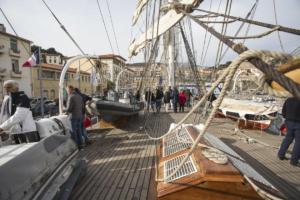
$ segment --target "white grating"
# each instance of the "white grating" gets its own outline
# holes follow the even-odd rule
[[[190,147],[193,141],[193,140],[190,135],[186,130],[187,129],[183,128],[179,131],[176,131],[171,134],[167,136],[163,139],[164,146],[163,147],[163,157],[167,156],[180,151],[189,147]]]
[[[178,172],[169,179],[165,181],[170,182],[180,178],[194,173],[197,172],[195,165],[193,161],[190,156],[188,159]],[[173,171],[177,169],[177,168],[181,162],[185,157],[188,154],[185,154],[178,156],[170,160],[165,161],[164,164],[164,177],[166,177],[170,175]]]

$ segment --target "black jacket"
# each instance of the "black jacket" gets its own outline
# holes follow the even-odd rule
[[[294,97],[290,98],[288,98],[285,102],[283,106],[282,113],[283,117],[287,120],[291,121],[295,121],[300,122],[300,100]]]
[[[31,109],[30,108],[30,101],[28,97],[23,91],[18,91],[20,92],[12,92],[11,95],[12,102],[11,107],[12,105],[11,110],[11,114],[12,116],[15,112],[17,107],[22,107]]]

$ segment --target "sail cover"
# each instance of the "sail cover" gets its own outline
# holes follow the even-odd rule
[[[140,15],[143,8],[148,2],[150,0],[138,0],[137,6],[133,17],[133,24],[134,26],[137,21]]]
[[[176,9],[170,9],[166,14],[161,17],[159,21],[154,23],[154,25],[150,28],[137,39],[133,41],[129,47],[129,57],[131,57],[135,55],[142,49],[146,46],[147,42],[148,42],[163,34],[171,28],[177,23],[184,17],[184,14],[175,10]],[[177,3],[183,5],[186,7],[196,7],[203,1],[201,0],[181,0],[181,1]]]

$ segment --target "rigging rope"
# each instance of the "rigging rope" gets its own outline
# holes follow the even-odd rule
[[[111,42],[110,37],[108,33],[108,32],[104,18],[100,5],[99,0],[95,0],[97,1],[98,8],[101,18],[102,22],[104,26],[107,38],[109,42],[109,43],[112,53],[114,53],[113,47]]]
[[[276,8],[276,4],[275,0],[273,0],[273,5],[274,13],[275,21],[276,25],[278,25],[278,21]],[[282,51],[285,52],[285,49],[284,49],[281,37],[279,31],[277,31],[278,38],[280,45]]]
[[[197,67],[196,63],[195,58],[192,52],[188,42],[183,31],[181,24],[179,22],[181,34],[183,39],[186,50],[187,55],[190,65],[191,68],[194,75],[195,80],[200,92],[201,91],[204,94],[206,91],[204,82],[203,82],[201,77],[197,69]]]
[[[114,24],[112,18],[111,12],[108,0],[106,0],[106,4],[108,9],[110,20],[112,27],[113,32],[115,41],[116,43],[118,53],[120,56],[120,52],[118,43],[115,31]]]
[[[203,50],[201,54],[200,65],[202,65],[203,66],[206,59],[207,54],[210,44],[212,36],[211,34],[210,34],[207,46],[205,52],[204,51],[206,39],[208,31],[208,29],[204,29],[206,30],[205,33],[203,48]],[[222,0],[220,0],[218,6],[217,12],[219,12],[220,8],[221,8],[221,4]],[[212,0],[210,6],[209,10],[211,10],[212,2]],[[215,22],[217,19],[218,18],[215,18]],[[202,54],[203,53],[205,54]]]
[[[292,80],[276,70],[274,68],[263,61],[260,59],[254,58],[248,61],[253,64],[253,65],[264,73],[278,83],[284,88],[294,95],[296,98],[300,99],[300,87],[298,83],[296,83]],[[230,40],[227,39],[223,41],[226,45],[230,46],[234,51],[240,54],[248,50],[248,48],[241,44],[236,44]],[[187,13],[184,14],[189,17],[190,17],[197,23],[201,26],[205,28],[207,28],[207,26],[203,23],[199,22],[198,19]],[[221,38],[221,35],[213,29],[209,27],[209,31],[217,38]],[[288,60],[290,56],[287,55],[286,60]]]
[[[270,30],[257,35],[249,36],[240,37],[234,36],[224,36],[226,35],[222,36],[227,39],[254,39],[261,38],[270,34],[274,32],[275,31],[279,31],[277,30],[281,27],[279,26],[276,27]]]
[[[6,15],[1,7],[0,6],[0,11],[1,11],[3,15],[10,27],[12,29],[16,36],[20,37],[17,33],[13,26]],[[25,45],[21,39],[21,43],[26,52],[27,52],[28,56],[32,55],[31,54],[31,50],[26,48]]]
[[[279,25],[277,25],[271,24],[258,21],[257,21],[246,19],[239,17],[232,16],[228,15],[227,16],[221,13],[209,11],[201,9],[194,9],[194,10],[207,13],[210,14],[214,14],[220,16],[225,16],[231,19],[236,19],[243,22],[252,24],[263,27],[268,28],[273,28],[277,26]],[[300,30],[298,29],[291,28],[282,26],[281,25],[278,31],[280,31],[285,32],[297,35],[300,35]],[[195,17],[196,19],[196,16]]]
[[[215,101],[215,105],[212,110],[207,120],[206,121],[204,126],[200,133],[197,137],[188,153],[180,163],[176,169],[174,169],[170,175],[161,179],[156,180],[158,181],[166,181],[175,175],[183,166],[187,160],[192,154],[199,142],[202,137],[206,132],[216,113],[222,102],[231,81],[236,71],[240,65],[242,63],[247,60],[249,60],[255,58],[261,58],[265,56],[268,56],[282,60],[286,59],[288,57],[292,59],[296,59],[300,57],[294,57],[286,54],[275,52],[266,51],[248,50],[239,55],[235,60],[233,60],[229,67],[228,67],[214,84],[210,91],[206,94],[210,94],[215,87],[216,87],[218,82],[222,80],[226,77],[224,84],[224,85],[219,96]],[[181,126],[183,122],[183,120],[181,120],[175,127],[175,128],[171,130],[174,130]],[[193,107],[189,114],[193,111],[195,110],[195,108],[199,106],[201,101],[194,107]],[[186,115],[183,119],[187,119]],[[166,136],[167,134],[163,135]]]
[[[250,10],[247,14],[245,18],[246,19],[248,19],[251,15],[251,19],[253,19],[256,9],[258,5],[258,1],[260,0],[256,0],[256,1],[253,6],[252,6]],[[244,26],[245,24],[245,22],[242,22],[239,28],[236,32],[234,36],[238,36],[238,35]],[[221,60],[220,63],[224,58],[229,49],[228,45],[226,49],[224,52],[221,57]],[[245,36],[247,36],[250,29],[250,25],[252,24],[249,24],[246,31]],[[244,45],[245,40],[242,42]]]
[[[67,30],[65,27],[59,20],[54,13],[50,8],[45,1],[46,0],[42,0],[42,1],[46,7],[50,12],[55,19],[58,23],[62,29],[67,35],[79,50],[82,54],[83,55],[87,55],[82,49],[79,45]],[[100,66],[98,69],[96,66],[91,60],[89,57],[87,58],[92,66],[94,66],[94,67],[96,71],[100,76],[102,79],[103,77],[101,72],[100,74],[101,63],[100,61]]]

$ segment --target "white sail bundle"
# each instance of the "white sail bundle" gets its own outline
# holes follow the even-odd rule
[[[134,26],[137,21],[142,11],[142,10],[146,4],[147,4],[149,0],[138,0],[137,7],[133,16],[133,24]]]
[[[176,5],[180,5],[184,7],[192,7],[194,8],[198,6],[202,0],[182,0],[178,2],[177,1],[174,7],[170,6],[170,10],[166,12],[166,14],[161,17],[159,21],[155,22],[153,26],[150,28],[137,39],[133,41],[129,47],[129,57],[131,57],[135,55],[137,55],[138,52],[145,47],[147,43],[153,39],[154,39],[166,32],[181,20],[184,16],[184,14],[175,10],[176,6]]]

